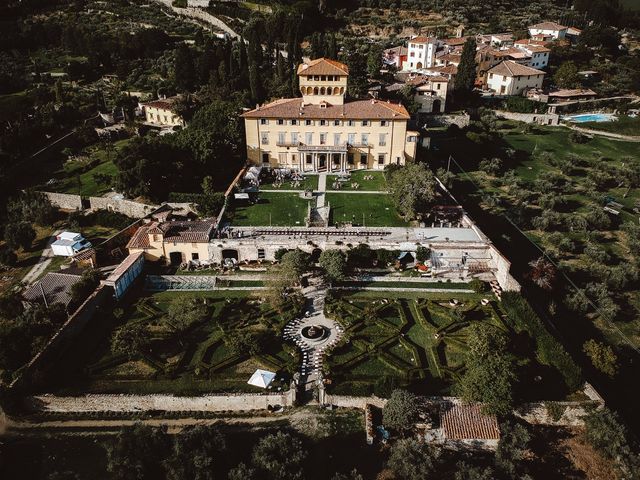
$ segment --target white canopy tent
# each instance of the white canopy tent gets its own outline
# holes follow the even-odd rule
[[[277,375],[275,373],[260,369],[257,369],[251,377],[247,383],[251,385],[256,386],[262,388],[267,388]]]

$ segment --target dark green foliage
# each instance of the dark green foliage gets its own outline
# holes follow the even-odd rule
[[[626,428],[616,413],[606,408],[602,408],[593,411],[584,418],[585,424],[587,441],[607,458],[614,461],[622,477],[625,478],[635,479],[640,471],[640,456],[637,452],[637,445],[633,444]]]
[[[474,87],[476,76],[476,63],[475,59],[476,53],[476,44],[475,37],[471,36],[465,41],[462,52],[457,74],[454,83],[454,91],[459,95],[466,96],[470,94]]]
[[[10,267],[15,265],[17,261],[17,255],[12,249],[7,246],[2,246],[0,249],[0,266]]]
[[[10,222],[20,222],[29,221],[41,226],[50,226],[55,220],[56,214],[56,210],[52,205],[48,198],[43,194],[39,192],[28,190],[17,197],[10,200],[7,205],[7,214]]]
[[[457,480],[495,480],[495,475],[492,468],[488,467],[485,468],[473,466],[465,462],[460,462],[456,467],[454,479]]]
[[[529,433],[523,425],[509,421],[504,423],[500,426],[501,434],[495,458],[496,467],[508,478],[523,478],[527,473],[527,467],[525,460],[529,447],[529,443],[531,438]]]
[[[225,440],[218,427],[202,425],[184,428],[174,439],[171,455],[163,462],[167,473],[167,480],[181,480],[185,479],[202,480],[214,480],[219,477],[215,472],[216,462],[223,454],[226,448]]]
[[[436,472],[440,454],[440,450],[431,446],[413,439],[402,439],[394,443],[387,463],[387,467],[392,470],[396,478],[404,480],[423,480],[428,478]]]
[[[480,280],[476,278],[469,283],[469,285],[474,291],[475,292],[481,294],[481,293],[485,293],[488,289],[487,284],[481,280]]]
[[[413,428],[418,417],[419,411],[419,402],[417,397],[412,393],[405,390],[398,389],[393,391],[388,401],[383,408],[383,423],[385,427],[402,432],[409,430]]]
[[[347,266],[344,254],[338,250],[326,250],[321,253],[319,260],[319,265],[324,271],[327,278],[332,281],[337,281],[341,280],[345,277],[346,267]]]
[[[460,381],[455,387],[464,400],[470,402],[482,402],[485,410],[489,413],[503,415],[509,414],[512,410],[514,402],[513,393],[513,386],[516,382],[515,359],[507,350],[507,336],[499,330],[478,323],[470,325],[469,348],[465,365],[465,371]]]
[[[111,341],[111,350],[113,353],[126,355],[130,360],[136,357],[147,350],[150,340],[149,333],[145,325],[141,323],[129,323],[116,330]]]
[[[98,270],[88,269],[83,272],[80,280],[71,287],[71,305],[75,307],[79,306],[97,287],[101,278],[101,274]]]
[[[170,440],[165,429],[149,427],[142,424],[136,424],[132,426],[123,428],[117,435],[115,441],[107,446],[107,469],[114,477],[123,480],[155,480],[164,476],[161,459],[166,458],[170,450]]]
[[[272,480],[301,480],[304,478],[302,469],[307,453],[303,447],[301,440],[288,433],[279,432],[263,437],[254,448],[252,455],[253,464],[263,472],[266,476],[261,478],[266,478]]]
[[[384,398],[389,398],[393,392],[400,386],[398,378],[394,376],[389,376],[385,375],[376,380],[374,387],[374,394],[379,397]]]
[[[554,366],[563,377],[568,390],[573,391],[577,390],[583,382],[581,370],[564,348],[549,332],[541,320],[522,296],[515,292],[505,292],[502,297],[502,305],[515,328],[520,331],[527,331],[529,335],[536,343],[536,350],[539,361],[544,364]]]
[[[391,196],[398,211],[404,218],[411,219],[415,218],[426,212],[433,203],[436,196],[436,184],[434,175],[424,164],[410,163],[405,166],[387,170],[387,179]]]
[[[15,250],[21,248],[24,250],[29,250],[36,235],[35,231],[29,222],[22,221],[20,222],[10,223],[5,226],[4,235],[4,240],[9,247]]]

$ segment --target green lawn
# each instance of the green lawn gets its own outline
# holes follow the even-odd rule
[[[465,290],[471,288],[468,283],[454,282],[407,282],[400,279],[396,281],[392,280],[386,281],[347,281],[341,282],[336,286],[345,287],[356,287],[360,288],[367,287],[379,287],[399,289],[399,288],[420,289],[446,289]]]
[[[232,224],[238,226],[304,226],[308,210],[309,200],[302,199],[297,193],[282,193],[268,192],[259,194],[259,201],[255,204],[247,206],[236,207],[233,212]]]
[[[359,170],[351,172],[351,179],[347,182],[342,182],[342,186],[339,190],[348,191],[356,190],[359,191],[387,191],[387,184],[383,172],[375,171],[370,171]],[[327,190],[334,190],[333,185],[336,181],[339,175],[329,175],[327,178]],[[359,188],[354,188],[353,183],[359,184]],[[370,179],[365,179],[365,177],[373,177]]]
[[[133,139],[122,139],[113,143],[114,150],[109,153],[103,147],[93,147],[90,151],[89,155],[90,161],[98,161],[98,164],[86,171],[80,173],[83,169],[83,165],[79,164],[75,165],[71,165],[67,164],[63,169],[56,173],[56,177],[62,178],[55,186],[55,190],[62,193],[77,194],[84,196],[99,196],[110,191],[113,184],[107,184],[97,183],[94,174],[103,174],[115,177],[118,171],[116,165],[112,162],[118,151]]]
[[[318,175],[312,175],[306,174],[298,186],[290,179],[286,180],[282,185],[283,186],[277,188],[273,186],[272,178],[268,178],[262,181],[261,180],[260,191],[296,190],[303,191],[309,189],[314,191],[318,189]]]
[[[164,292],[152,294],[135,291],[119,306],[123,313],[116,316],[111,312],[103,312],[103,317],[84,333],[74,348],[62,360],[60,366],[67,372],[56,381],[58,390],[66,393],[86,392],[139,393],[167,393],[190,394],[212,391],[259,391],[246,383],[256,368],[269,369],[287,377],[297,368],[297,360],[287,352],[281,334],[284,324],[296,315],[302,306],[291,301],[282,316],[265,304],[256,303],[247,292]],[[185,330],[177,333],[166,321],[166,314],[172,302],[178,297],[195,298],[206,304],[206,317]],[[116,331],[126,324],[143,326],[149,344],[128,358],[111,350],[111,342]],[[229,339],[250,334],[259,335],[263,346],[258,352],[248,353],[243,347],[239,350],[228,343]]]
[[[619,116],[616,121],[608,122],[589,122],[578,124],[579,127],[592,129],[625,135],[636,136],[640,136],[640,117]]]
[[[328,193],[325,200],[330,204],[331,208],[332,224],[338,224],[346,222],[351,222],[355,225],[362,225],[364,220],[364,225],[369,227],[401,227],[408,226],[408,222],[404,220],[398,215],[390,197],[385,194],[368,194]]]

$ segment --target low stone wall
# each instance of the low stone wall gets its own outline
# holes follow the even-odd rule
[[[456,125],[461,128],[468,126],[470,122],[470,116],[466,114],[461,114],[453,115],[455,114],[446,115],[448,114],[439,115],[427,115],[423,117],[427,126],[443,126]]]
[[[555,126],[559,125],[560,116],[558,114],[538,113],[519,113],[496,110],[495,112],[497,117],[509,120],[519,121],[527,123],[535,123],[541,125],[548,125]]]
[[[547,407],[547,403],[543,402],[536,402],[520,405],[514,412],[515,416],[520,418],[531,424],[540,425],[567,426],[583,426],[584,422],[583,417],[587,415],[590,408],[602,406],[597,402],[547,402],[550,404],[555,404],[559,408],[563,409],[562,415],[558,419],[554,419]]]
[[[118,199],[103,197],[89,197],[89,201],[90,209],[95,210],[106,210],[121,213],[133,218],[142,218],[148,215],[159,207],[156,205],[151,205],[124,199]]]
[[[63,352],[71,345],[75,338],[94,316],[98,310],[104,306],[113,296],[113,292],[111,288],[100,285],[68,319],[37,354],[21,370],[19,374],[10,385],[10,389],[28,388],[36,386],[42,382],[48,369],[52,367]]]
[[[53,192],[48,192],[44,191],[39,193],[41,193],[47,197],[53,206],[61,209],[74,210],[82,210],[83,208],[81,195],[59,193]]]
[[[381,398],[375,396],[367,397],[363,397],[347,396],[327,394],[325,392],[323,404],[346,408],[352,408],[365,409],[366,405],[371,405],[379,408],[383,408],[387,401],[387,399]]]
[[[278,405],[288,407],[293,406],[295,399],[295,389],[276,394],[213,394],[200,396],[186,397],[162,394],[154,395],[124,395],[94,394],[75,397],[63,397],[52,395],[42,395],[31,397],[28,400],[34,410],[41,412],[70,413],[70,414],[85,413],[116,412],[124,413],[157,411],[170,412],[211,412],[265,410],[270,406]]]

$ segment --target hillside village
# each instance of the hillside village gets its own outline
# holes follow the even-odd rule
[[[640,47],[640,10],[622,2],[496,2],[483,9],[477,2],[439,1],[258,2],[49,0],[45,2],[11,2],[0,8],[8,34],[0,75],[0,223],[0,477],[44,479],[407,479],[636,478],[640,469],[639,419],[635,405],[640,347]]]

